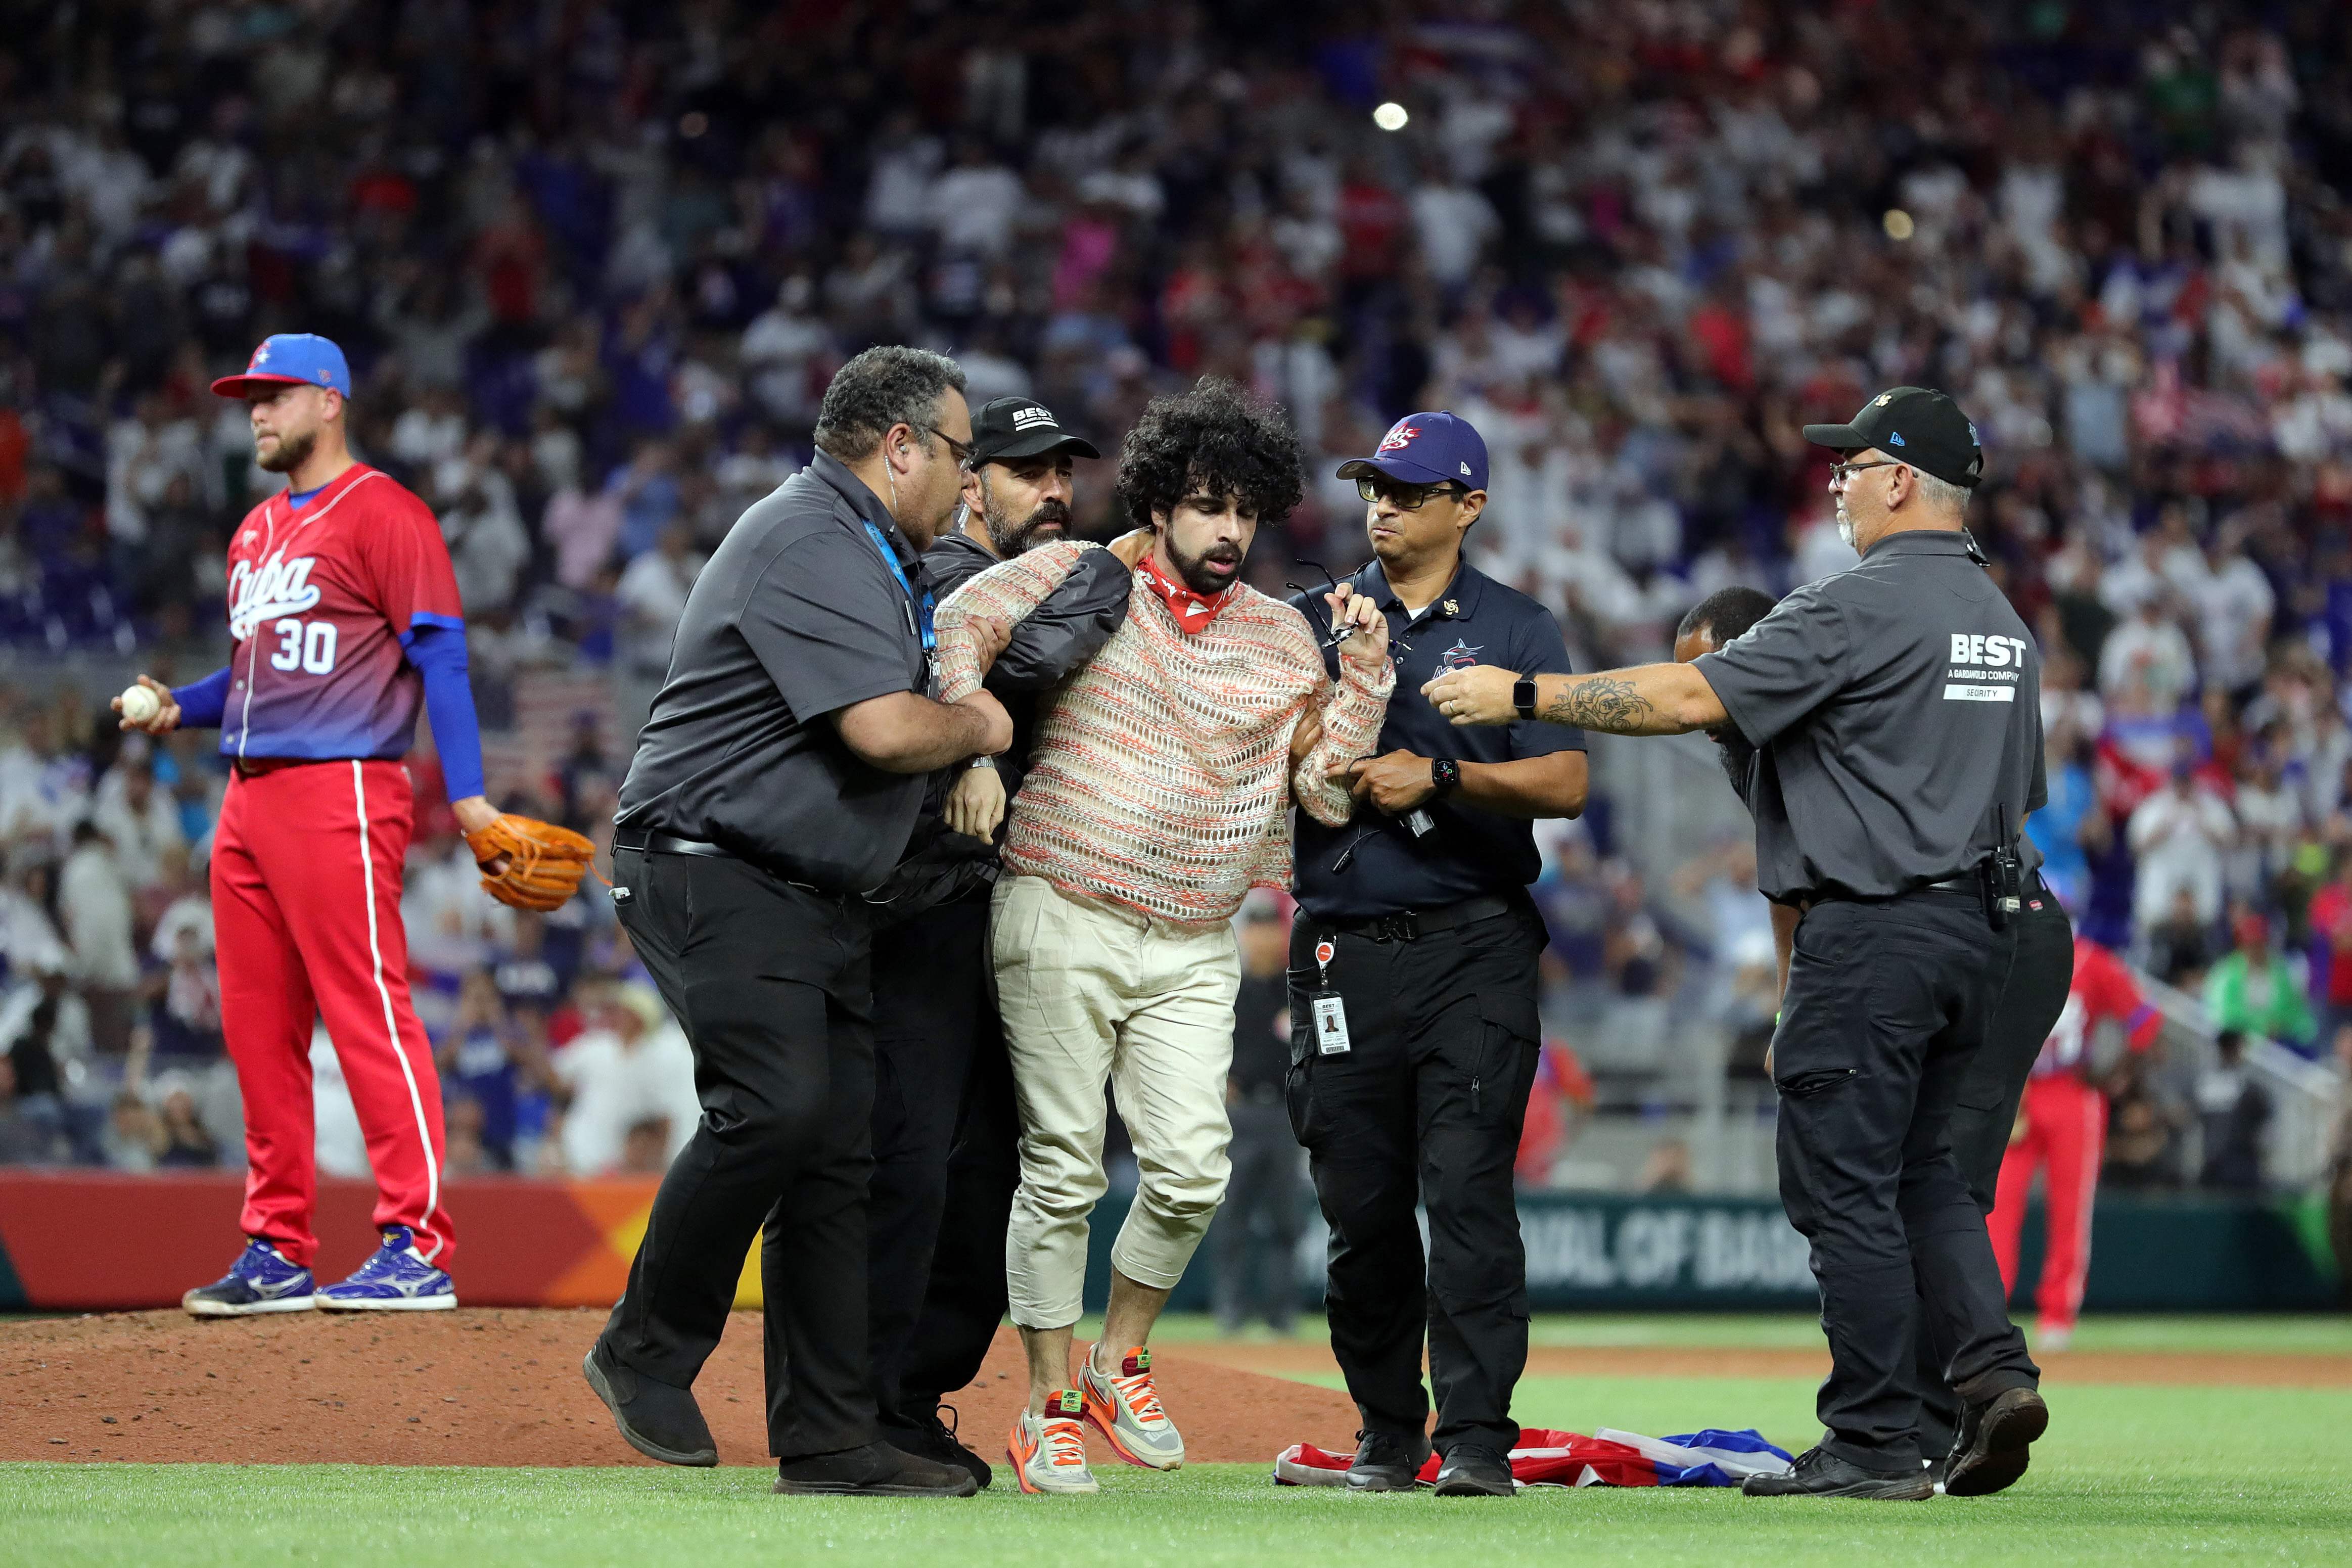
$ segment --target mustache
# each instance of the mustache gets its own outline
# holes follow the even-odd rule
[[[1039,505],[1027,519],[1024,528],[1034,529],[1046,524],[1058,523],[1066,527],[1070,520],[1070,510],[1066,503],[1057,500],[1049,500]]]

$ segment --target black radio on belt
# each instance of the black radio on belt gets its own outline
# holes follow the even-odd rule
[[[2000,816],[2005,838],[1981,865],[1979,873],[1989,921],[1994,930],[2004,930],[2011,918],[2020,914],[2023,907],[2023,864],[2013,841],[2005,837],[2009,822],[2004,806]]]

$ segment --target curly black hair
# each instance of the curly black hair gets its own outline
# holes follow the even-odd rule
[[[1152,527],[1154,510],[1168,514],[1188,495],[1233,496],[1263,523],[1289,514],[1302,497],[1301,450],[1296,435],[1280,407],[1250,398],[1234,381],[1204,377],[1188,393],[1153,398],[1126,438],[1120,453],[1116,481],[1122,506],[1135,526]]]

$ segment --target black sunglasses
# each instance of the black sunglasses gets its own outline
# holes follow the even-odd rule
[[[1335,648],[1344,642],[1349,633],[1335,628],[1323,604],[1323,595],[1336,595],[1339,584],[1328,567],[1311,558],[1298,557],[1298,563],[1312,568],[1324,576],[1326,587],[1319,591],[1286,579],[1284,585],[1299,595],[1310,612],[1322,619],[1323,637],[1319,647],[1325,649]],[[1411,644],[1401,636],[1392,631],[1389,641],[1392,657],[1411,653]]]
[[[1356,486],[1360,498],[1368,502],[1376,502],[1384,497],[1392,500],[1401,511],[1419,510],[1433,497],[1441,493],[1451,493],[1458,499],[1470,493],[1454,480],[1425,485],[1412,485],[1364,474],[1357,479]]]
[[[961,442],[935,426],[928,426],[922,427],[946,443],[950,447],[952,458],[960,465],[969,462],[976,444]]]

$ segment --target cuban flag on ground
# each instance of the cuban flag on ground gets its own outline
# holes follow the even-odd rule
[[[1514,1480],[1520,1486],[1733,1487],[1750,1474],[1782,1474],[1793,1466],[1792,1457],[1752,1430],[1712,1429],[1658,1439],[1607,1427],[1591,1436],[1562,1431],[1526,1428],[1509,1456]],[[1342,1486],[1353,1456],[1298,1443],[1276,1458],[1273,1479],[1276,1485]],[[1422,1485],[1433,1484],[1441,1461],[1433,1454],[1416,1476]]]

